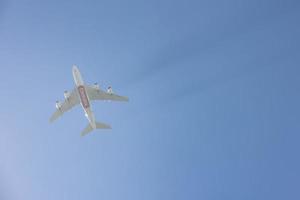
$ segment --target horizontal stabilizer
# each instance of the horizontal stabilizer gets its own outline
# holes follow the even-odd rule
[[[105,124],[100,122],[96,122],[96,129],[111,129],[110,125]],[[86,128],[81,132],[81,136],[84,136],[94,130],[93,129],[93,128],[89,123]]]

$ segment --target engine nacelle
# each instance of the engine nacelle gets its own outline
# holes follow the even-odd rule
[[[98,83],[94,83],[93,87],[97,90],[100,90],[100,87]]]
[[[70,93],[68,91],[64,91],[64,96],[66,100],[68,100],[70,96]]]
[[[61,109],[62,104],[58,101],[56,101],[56,109],[59,109],[57,110]]]
[[[113,94],[113,91],[111,86],[109,86],[107,90],[107,93],[112,94]]]

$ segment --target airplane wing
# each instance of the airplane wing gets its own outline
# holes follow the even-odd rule
[[[51,117],[49,121],[52,122],[61,116],[66,112],[73,108],[75,106],[81,103],[80,102],[77,92],[76,87],[70,94],[68,98],[60,105],[59,109],[56,110]]]
[[[106,92],[98,88],[92,87],[94,86],[85,85],[86,90],[90,100],[104,100],[121,101],[128,101],[128,99],[127,97],[116,95],[118,94],[110,93]]]

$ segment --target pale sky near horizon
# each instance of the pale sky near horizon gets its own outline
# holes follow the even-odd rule
[[[137,0],[69,1],[0,0],[0,73],[1,77],[0,120],[0,200],[56,200],[61,199],[84,200],[88,199],[123,200],[184,200],[225,200],[264,200],[299,199],[300,105],[300,48],[300,2],[295,0],[230,0],[226,1],[214,0],[163,0],[141,1]],[[93,102],[92,106],[97,120],[111,125],[113,130],[97,130],[83,138],[80,133],[88,123],[80,106],[74,109],[52,124],[47,121],[55,109],[55,100],[63,100],[63,90],[73,90],[74,84],[71,70],[74,63],[78,66],[86,83],[98,82],[104,89],[110,86],[119,94],[130,97],[129,103],[103,102]]]

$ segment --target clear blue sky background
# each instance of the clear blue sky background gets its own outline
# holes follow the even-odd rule
[[[299,189],[300,169],[299,151],[300,129],[300,48],[300,0],[227,0],[199,0],[195,1],[155,0],[149,1],[131,0],[79,1],[26,1],[8,0],[0,2],[0,73],[1,77],[0,92],[0,200],[54,200],[61,199],[84,200],[88,199],[123,200],[152,200],[157,199],[188,200],[231,200],[300,199]],[[47,122],[54,109],[55,101],[63,98],[63,91],[72,89],[74,85],[71,70],[73,64],[78,65],[86,82],[93,83],[98,81],[103,88],[111,85],[116,92],[130,98],[130,103],[98,102],[92,104],[97,120],[113,125],[112,131],[98,130],[85,137],[80,137],[80,132],[88,124],[81,107],[75,108],[53,124]]]

